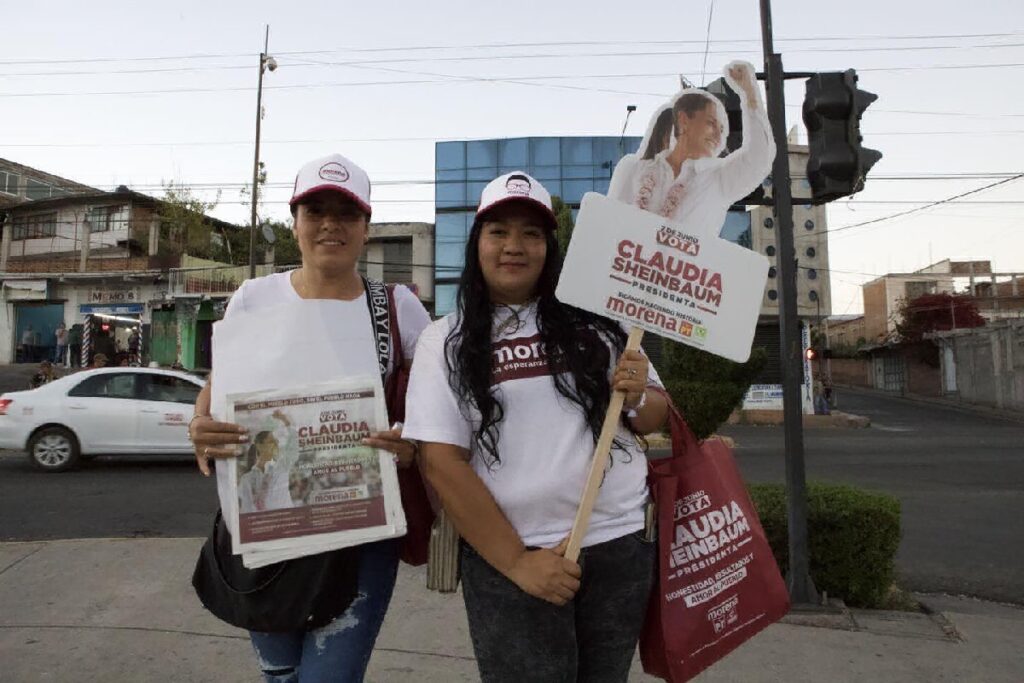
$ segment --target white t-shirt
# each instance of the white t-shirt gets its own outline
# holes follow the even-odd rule
[[[498,429],[500,462],[489,466],[486,452],[475,443],[474,434],[481,420],[475,407],[463,414],[456,393],[450,388],[444,343],[455,321],[454,314],[433,323],[421,335],[408,389],[404,438],[456,445],[471,451],[470,463],[526,546],[552,547],[570,533],[596,443],[579,407],[558,393],[540,345],[535,305],[520,309],[520,326],[504,327],[510,311],[501,309],[495,314],[494,379],[505,415]],[[615,449],[593,511],[583,546],[595,545],[638,530],[644,527],[644,506],[648,496],[646,456],[623,424],[617,438],[628,446],[626,451]],[[660,384],[652,365],[648,384]],[[609,368],[609,381],[614,367],[614,361]]]
[[[283,272],[244,281],[230,300],[224,314],[225,320],[238,311],[251,312],[301,299],[291,283],[290,272]],[[418,338],[430,321],[430,317],[417,297],[405,285],[396,285],[394,289],[394,302],[404,357],[408,361],[413,358]],[[352,329],[365,329],[367,344],[374,344],[372,323],[364,294],[353,300],[335,302],[339,307],[339,314],[351,320]],[[392,368],[394,356],[393,350],[389,366],[389,374]]]

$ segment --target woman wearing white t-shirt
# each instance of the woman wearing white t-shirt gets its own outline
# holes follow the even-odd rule
[[[634,435],[660,429],[667,416],[666,400],[655,390],[659,380],[641,352],[624,352],[626,334],[617,323],[560,303],[553,295],[561,267],[549,194],[536,180],[518,172],[494,180],[485,188],[467,246],[456,313],[432,324],[421,336],[410,380],[404,437],[421,440],[421,466],[464,541],[461,559],[463,591],[476,658],[483,681],[626,681],[654,577],[655,547],[644,538],[647,463]],[[626,391],[626,408],[578,564],[562,556],[612,390]]]
[[[370,184],[366,172],[341,155],[332,155],[306,163],[298,172],[290,205],[303,265],[294,270],[245,281],[231,299],[225,313],[225,319],[241,311],[252,312],[306,299],[330,299],[340,302],[339,312],[350,324],[350,329],[366,329],[366,343],[376,347],[364,283],[355,267],[369,236]],[[355,600],[329,624],[309,631],[281,632],[249,632],[265,678],[269,681],[325,680],[361,681],[394,587],[400,553],[397,539],[359,546]],[[200,471],[209,476],[211,458],[238,457],[238,444],[246,442],[246,429],[238,425],[215,421],[210,415],[209,383],[200,394],[189,429]],[[393,294],[404,357],[411,363],[417,339],[431,319],[410,289],[397,285]],[[399,429],[371,435],[364,443],[393,452],[402,466],[414,461],[416,445],[401,438]],[[388,375],[395,370],[393,349]]]

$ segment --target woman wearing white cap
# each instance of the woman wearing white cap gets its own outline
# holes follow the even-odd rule
[[[456,313],[432,324],[421,336],[411,375],[404,435],[421,441],[421,466],[464,541],[461,557],[463,591],[476,658],[483,681],[625,681],[644,617],[655,569],[655,546],[644,538],[647,463],[634,435],[660,429],[668,412],[653,369],[641,353],[624,351],[626,334],[617,323],[560,303],[553,295],[561,267],[549,194],[536,180],[518,171],[496,179],[485,188],[467,245]],[[626,391],[626,410],[578,564],[562,556],[612,390]]]
[[[363,169],[339,154],[308,162],[298,172],[290,205],[302,263],[298,269],[246,281],[232,297],[225,312],[225,319],[241,311],[251,312],[304,299],[332,299],[342,302],[341,314],[350,319],[352,329],[367,329],[366,342],[376,347],[367,299],[370,293],[355,267],[369,236],[368,226],[371,212],[369,179]],[[304,631],[280,632],[249,632],[266,680],[278,682],[303,680],[318,681],[361,681],[395,584],[399,551],[397,540],[360,545],[351,574],[357,582],[350,594],[357,597],[324,626]],[[210,474],[209,458],[237,457],[237,444],[246,440],[244,427],[216,421],[209,415],[209,383],[200,395],[189,430],[201,472]],[[413,293],[404,286],[394,287],[394,304],[405,359],[412,359],[417,338],[431,319]],[[399,429],[373,435],[366,444],[394,452],[402,466],[414,461],[416,444],[401,438]],[[393,348],[389,362],[389,377],[395,370]]]

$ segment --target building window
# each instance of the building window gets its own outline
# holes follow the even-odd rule
[[[501,140],[499,144],[499,157],[500,165],[505,169],[513,170],[524,169],[528,164],[528,140],[524,138]]]
[[[438,170],[465,169],[465,142],[442,142],[435,145],[436,166]]]
[[[752,248],[751,219],[750,214],[745,211],[730,211],[726,213],[726,218],[719,235],[723,239],[727,240],[749,249]]]
[[[385,282],[396,283],[412,283],[412,241],[408,240],[399,242],[383,242],[383,278]]]
[[[568,137],[561,139],[561,156],[563,168],[568,167],[580,166],[584,165],[588,166],[593,164],[592,138],[576,138]]]
[[[435,316],[443,316],[455,311],[456,305],[457,285],[453,284],[439,284],[435,286]]]
[[[93,233],[109,231],[115,227],[115,222],[114,217],[119,211],[121,207],[115,206],[105,206],[101,207],[94,207],[89,210],[87,218],[90,224],[90,232]]]
[[[543,179],[543,174],[540,172],[542,167],[549,167],[553,169],[557,172],[557,168],[560,164],[559,138],[534,138],[530,140],[530,161],[536,172],[534,175],[539,179]]]
[[[483,141],[471,141],[467,143],[467,150],[466,157],[468,170],[474,170],[487,171],[483,174],[488,176],[488,180],[492,179],[496,174],[498,164],[497,153],[497,140],[487,140]],[[473,178],[473,174],[468,174],[468,177]]]
[[[12,173],[0,171],[0,192],[5,192],[12,195],[18,195],[18,186],[20,179],[20,175]]]
[[[12,227],[12,240],[19,240],[54,237],[56,234],[57,212],[44,213],[15,218]]]
[[[26,181],[26,198],[33,200],[37,200],[50,198],[52,189],[50,185],[28,178]]]

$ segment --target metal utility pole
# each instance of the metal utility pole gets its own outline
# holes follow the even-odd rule
[[[809,555],[801,393],[802,375],[802,358],[796,292],[797,279],[793,232],[792,195],[786,132],[784,82],[785,76],[781,55],[774,53],[770,0],[760,0],[762,35],[768,111],[777,151],[772,170],[772,186],[775,223],[778,234],[778,264],[780,279],[780,359],[783,375],[784,436],[787,501],[789,566],[787,581],[792,604],[817,604],[817,593],[809,574]]]
[[[262,87],[263,75],[266,69],[273,71],[278,67],[275,59],[267,54],[269,38],[269,26],[265,26],[265,41],[264,50],[260,53],[259,62],[255,138],[255,153],[253,171],[251,220],[250,231],[249,250],[250,278],[255,278],[255,238],[257,219],[257,212],[259,188],[259,174],[260,142],[262,111]]]

